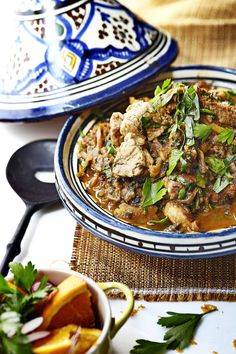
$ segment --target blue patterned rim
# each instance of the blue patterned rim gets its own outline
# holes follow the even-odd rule
[[[122,247],[134,251],[152,255],[159,255],[171,257],[192,258],[215,256],[232,253],[236,252],[236,227],[208,232],[202,233],[190,233],[184,234],[161,232],[155,231],[133,226],[119,220],[111,216],[95,204],[89,196],[87,196],[75,175],[76,174],[74,161],[75,159],[76,143],[79,136],[79,129],[84,129],[92,118],[88,117],[83,123],[78,118],[74,116],[68,120],[62,130],[58,140],[55,157],[55,168],[58,192],[65,206],[80,224],[98,236]],[[186,66],[173,68],[167,73],[161,74],[158,78],[160,81],[167,77],[172,77],[172,79],[181,81],[201,79],[212,81],[217,85],[230,88],[235,87],[236,79],[236,71],[231,69],[208,66]],[[105,107],[105,111],[110,111],[117,110],[117,106],[125,102],[125,98],[121,98],[117,102]],[[152,92],[148,89],[146,84],[146,91]]]
[[[174,60],[177,54],[177,43],[167,32],[158,30],[138,18],[131,12],[115,0],[55,0],[50,3],[39,0],[24,0],[21,8],[11,25],[15,28],[14,37],[6,47],[2,47],[3,65],[0,69],[0,121],[19,122],[37,121],[82,111],[89,107],[97,105],[112,99],[162,71]],[[44,9],[45,4],[51,4],[49,9]],[[10,17],[9,22],[13,21]]]

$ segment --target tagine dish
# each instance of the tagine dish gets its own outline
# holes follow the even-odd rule
[[[71,116],[64,126],[58,138],[55,154],[55,173],[57,190],[63,204],[80,225],[97,236],[117,246],[135,252],[156,256],[183,258],[193,258],[212,257],[234,253],[236,249],[235,237],[236,229],[236,188],[235,184],[236,170],[236,114],[235,71],[226,68],[206,66],[183,66],[171,68],[168,72],[164,72],[155,79],[123,95],[119,96],[113,101],[84,111],[78,116]]]

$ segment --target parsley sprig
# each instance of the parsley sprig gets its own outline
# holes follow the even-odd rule
[[[165,79],[160,87],[158,84],[154,92],[154,97],[151,101],[151,103],[154,109],[160,108],[166,105],[172,98],[176,92],[177,90],[176,86],[173,87],[173,82],[170,80],[172,79]]]
[[[167,176],[171,175],[171,174],[177,165],[181,158],[183,154],[183,151],[180,149],[173,149],[169,158],[169,162],[168,169],[166,174]]]
[[[152,183],[150,178],[148,177],[147,177],[144,183],[142,191],[143,199],[142,208],[145,208],[151,205],[155,204],[163,198],[167,191],[166,188],[163,188],[164,184],[164,182],[163,180],[159,180],[156,182]]]
[[[0,274],[0,353],[13,354],[27,354],[32,353],[31,347],[29,342],[27,336],[21,333],[21,329],[23,325],[28,319],[30,314],[35,311],[35,305],[46,297],[48,293],[54,289],[51,285],[47,283],[47,277],[45,276],[39,281],[37,287],[34,286],[37,279],[37,271],[32,263],[30,262],[24,267],[22,264],[13,262],[9,264],[13,277],[13,283],[11,284]]]
[[[227,143],[228,145],[232,144],[233,141],[235,136],[235,130],[226,127],[226,128],[223,129],[218,136],[218,141],[223,143]]]
[[[158,324],[167,328],[168,329],[164,336],[164,342],[155,342],[142,339],[137,340],[137,345],[134,346],[130,352],[130,354],[163,354],[169,349],[175,350],[176,349],[182,350],[190,345],[194,335],[196,329],[202,317],[211,312],[216,311],[216,309],[200,314],[186,313],[167,312],[168,317],[162,317],[158,320]]]
[[[202,124],[204,123],[199,123],[195,125],[194,130],[194,137],[201,139],[204,143],[212,132],[212,127],[210,125]]]
[[[236,154],[231,156],[230,156],[223,160],[215,157],[211,156],[206,159],[206,161],[211,171],[215,173],[217,176],[217,178],[213,186],[213,190],[217,193],[219,193],[224,189],[230,184],[233,177],[232,176],[229,169],[232,162],[236,161]]]

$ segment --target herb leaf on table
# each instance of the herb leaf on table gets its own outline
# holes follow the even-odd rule
[[[130,354],[163,354],[166,352],[167,348],[167,343],[162,343],[154,342],[146,340],[141,339],[136,341],[137,343],[130,352]]]
[[[209,313],[217,310],[216,308],[211,310],[200,314],[186,313],[166,312],[169,316],[160,318],[157,323],[164,327],[169,328],[164,337],[165,342],[154,342],[142,339],[136,340],[137,344],[131,349],[130,354],[163,354],[169,349],[175,350],[176,349],[182,350],[190,345],[194,335],[196,329],[202,317]]]

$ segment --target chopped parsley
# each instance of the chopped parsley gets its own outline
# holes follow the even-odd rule
[[[218,136],[218,141],[223,143],[227,143],[228,145],[232,144],[232,143],[234,139],[235,134],[235,130],[226,127],[226,128],[223,129]]]
[[[148,224],[162,224],[166,223],[169,219],[168,217],[164,217],[158,220],[150,220],[149,219]]]
[[[172,79],[166,79],[162,84],[162,86],[157,86],[154,92],[154,97],[151,101],[151,103],[154,109],[160,108],[164,106],[170,101],[177,90],[176,85],[174,88],[173,86],[173,82],[170,80]]]
[[[213,190],[217,193],[219,193],[230,184],[233,177],[232,177],[229,170],[230,164],[236,160],[236,154],[231,156],[230,156],[223,160],[215,157],[207,157],[206,161],[211,171],[217,174],[217,178],[213,186]]]
[[[169,166],[167,171],[166,174],[168,177],[171,174],[177,165],[179,161],[183,154],[183,151],[179,149],[173,149],[169,158]]]
[[[109,142],[107,142],[106,145],[107,150],[109,154],[116,155],[116,151],[117,153],[115,146],[113,145]]]
[[[160,128],[160,124],[153,122],[150,117],[146,116],[142,116],[141,119],[141,121],[143,129],[145,129],[145,130],[149,128],[156,128],[156,129]]]
[[[163,188],[164,182],[163,180],[160,180],[156,182],[152,183],[150,178],[148,177],[147,177],[144,183],[142,190],[143,199],[142,208],[145,208],[151,205],[153,205],[155,204],[163,198],[167,191],[166,188]]]
[[[209,109],[205,108],[201,108],[200,111],[203,115],[204,114],[212,116],[216,116],[216,113]]]
[[[212,127],[209,125],[197,123],[195,127],[194,128],[194,137],[201,139],[204,143],[212,132]]]
[[[182,189],[181,187],[178,193],[178,199],[182,200],[185,199],[186,195],[187,191],[186,193],[186,188],[183,187]]]

